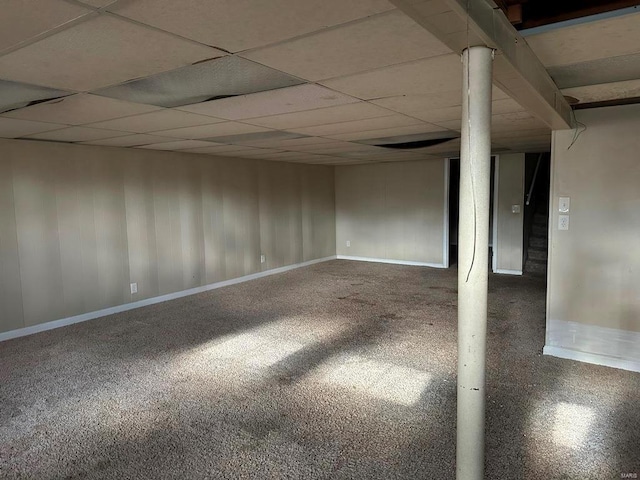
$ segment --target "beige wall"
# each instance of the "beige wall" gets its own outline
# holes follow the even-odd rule
[[[427,160],[429,161],[384,163],[336,167],[336,242],[338,255],[427,263],[437,265],[443,265],[443,247],[445,196],[445,160]],[[351,247],[346,247],[346,241],[351,241]]]
[[[7,331],[208,284],[295,263],[335,255],[334,176],[332,167],[298,165],[165,152],[8,140],[0,140],[0,331]],[[130,295],[130,282],[138,282],[138,294]],[[266,255],[266,263],[260,263],[260,254]]]
[[[574,137],[574,131],[557,131],[553,136],[551,214],[548,298],[548,320],[547,345],[635,360],[640,364],[640,347],[628,340],[633,337],[639,340],[640,324],[640,159],[640,105],[631,105],[581,111],[577,111],[577,119],[587,127],[568,150]],[[558,231],[558,200],[561,195],[571,197],[569,231]]]
[[[522,272],[523,252],[524,178],[525,154],[501,154],[498,159],[496,165],[496,176],[494,204],[494,224],[495,228],[493,242],[495,260],[494,265],[494,271],[498,273],[511,273],[516,274]],[[512,213],[512,205],[520,205],[520,213]]]

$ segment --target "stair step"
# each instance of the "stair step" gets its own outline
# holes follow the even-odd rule
[[[545,276],[547,272],[547,270],[546,266],[542,265],[527,264],[525,268],[525,273],[537,276]]]
[[[548,233],[548,226],[546,225],[541,225],[535,224],[532,226],[532,230],[531,230],[534,235],[538,235],[542,236],[542,235],[546,237]]]
[[[546,235],[542,236],[531,235],[529,238],[529,245],[530,247],[539,248],[544,248],[546,249],[548,244],[548,240]]]
[[[527,265],[542,265],[546,267],[547,263],[548,263],[547,259],[540,259],[528,258],[527,261]]]
[[[531,260],[537,260],[546,261],[548,257],[548,254],[546,249],[529,248],[528,251],[528,259]]]

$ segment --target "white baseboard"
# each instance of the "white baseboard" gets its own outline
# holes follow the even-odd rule
[[[492,273],[501,274],[514,275],[518,275],[520,276],[524,273],[520,270],[510,270],[500,269],[496,269],[492,271],[494,272]]]
[[[319,263],[336,259],[336,255],[290,265],[252,274],[203,286],[129,303],[65,318],[27,327],[0,333],[0,342],[74,324],[126,311],[212,290],[245,282]]]
[[[570,321],[556,320],[548,320],[547,325],[546,344],[543,351],[544,354],[632,371],[640,372],[640,332],[597,326]]]
[[[443,264],[430,263],[422,262],[399,260],[365,257],[355,256],[337,255],[337,259],[344,260],[361,261],[368,262],[381,263],[402,265],[417,266],[422,266],[436,268],[448,268]]]
[[[560,347],[548,346],[543,347],[543,354],[560,358],[579,361],[583,362],[620,369],[636,372],[640,372],[640,362],[635,361],[582,352]]]

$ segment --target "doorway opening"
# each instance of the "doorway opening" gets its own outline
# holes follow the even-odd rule
[[[448,249],[449,255],[449,267],[457,267],[458,261],[458,239],[459,205],[460,163],[460,158],[453,158],[449,160],[449,199],[448,197],[449,209],[448,217],[449,241]],[[495,183],[495,179],[496,157],[492,155],[491,160],[489,213],[489,267],[491,267],[492,259],[493,231],[493,210]]]

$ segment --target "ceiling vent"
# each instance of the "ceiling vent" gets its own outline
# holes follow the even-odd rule
[[[207,61],[118,85],[98,90],[92,93],[104,96],[132,102],[167,107],[177,107],[217,99],[277,89],[306,83],[297,78],[276,70],[239,57],[227,56]]]

